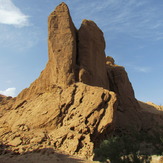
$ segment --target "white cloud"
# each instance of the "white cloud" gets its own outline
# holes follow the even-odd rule
[[[135,63],[126,63],[128,64],[124,64],[127,69],[128,67],[128,70],[134,71],[142,73],[150,73],[154,70],[150,67],[145,65],[146,66],[141,65],[137,65],[139,66],[135,65]]]
[[[16,88],[7,88],[6,90],[2,91],[0,91],[0,94],[7,96],[10,96],[14,97],[16,92]]]
[[[135,67],[134,69],[139,72],[146,73],[150,72],[150,68],[148,67]]]
[[[20,27],[28,26],[29,24],[28,20],[28,16],[22,13],[20,9],[14,5],[12,1],[10,0],[0,0],[0,22],[1,24],[14,25]]]

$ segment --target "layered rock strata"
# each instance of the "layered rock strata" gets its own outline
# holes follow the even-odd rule
[[[78,155],[84,157],[91,158],[93,154],[94,142],[98,142],[102,136],[108,132],[114,129],[113,125],[114,121],[114,114],[116,106],[116,97],[114,93],[109,91],[102,88],[94,87],[86,85],[82,83],[78,83],[70,86],[64,90],[58,87],[54,88],[53,91],[44,93],[40,95],[36,96],[15,108],[12,109],[1,117],[0,122],[0,140],[4,143],[12,146],[14,150],[20,153],[34,150],[41,144],[47,145],[52,148],[59,149],[73,155]],[[24,149],[22,152],[22,148]]]

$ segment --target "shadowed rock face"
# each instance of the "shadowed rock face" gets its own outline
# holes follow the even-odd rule
[[[103,35],[103,33],[93,21],[87,20],[83,20],[83,21],[80,28],[78,32],[78,37],[79,41],[78,46],[78,63],[80,68],[79,73],[79,81],[89,85],[98,86],[102,87],[106,89],[109,89],[109,81],[107,77],[106,67],[105,62],[105,58],[106,58],[104,50],[105,50],[105,41]]]
[[[134,96],[134,92],[128,78],[124,68],[114,64],[114,59],[110,57],[105,58],[105,43],[102,31],[97,26],[95,23],[89,20],[84,20],[79,30],[76,30],[71,18],[68,7],[65,3],[61,3],[50,15],[48,19],[48,45],[49,59],[45,69],[41,73],[38,79],[33,82],[30,87],[23,90],[16,98],[12,99],[0,95],[0,141],[9,146],[9,150],[20,153],[32,151],[42,148],[53,148],[61,150],[73,155],[78,155],[85,158],[93,158],[93,148],[97,145],[115,129],[121,129],[133,126],[138,131],[141,127],[141,120],[139,111],[140,107]]]
[[[114,92],[116,92],[118,103],[117,111],[116,118],[117,116],[116,126],[116,130],[120,130],[126,131],[130,128],[131,128],[136,131],[139,131],[141,128],[141,117],[140,112],[141,110],[138,102],[135,98],[134,91],[130,82],[127,74],[124,67],[116,65],[115,66],[114,59],[110,57],[107,57],[106,59],[106,63],[108,76],[110,83],[110,89]]]

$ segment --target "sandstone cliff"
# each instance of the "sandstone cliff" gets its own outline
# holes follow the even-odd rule
[[[1,140],[4,144],[8,144],[14,150],[20,153],[35,150],[35,148],[41,148],[39,144],[61,150],[73,155],[77,155],[88,158],[92,158],[93,154],[94,144],[100,142],[104,136],[114,130],[115,117],[115,113],[117,105],[117,101],[115,93],[109,90],[109,81],[107,77],[105,62],[105,55],[104,53],[105,43],[102,32],[94,22],[84,20],[79,31],[77,31],[71,19],[67,5],[62,2],[50,15],[48,21],[48,41],[49,59],[45,69],[41,73],[38,79],[33,82],[30,87],[24,90],[16,97],[15,101],[11,107],[10,111],[5,113],[0,120],[0,126]],[[89,34],[89,38],[89,40],[84,39],[83,35]],[[88,33],[91,27],[92,33]],[[96,36],[93,35],[97,32]],[[98,47],[95,49],[92,47]]]
[[[93,149],[105,138],[114,131],[119,132],[128,132],[131,126],[135,131],[139,131],[143,128],[142,109],[135,98],[133,89],[126,72],[124,68],[115,64],[113,58],[105,56],[105,41],[102,32],[95,23],[89,20],[84,20],[79,30],[76,29],[73,23],[66,3],[61,3],[50,15],[48,21],[48,49],[49,59],[45,68],[41,73],[38,79],[33,82],[30,87],[25,89],[15,98],[0,96],[0,141],[7,146],[7,150],[11,150],[17,153],[23,153],[40,150],[45,148],[49,148],[64,151],[72,155],[77,155],[86,158],[93,159]]]
[[[102,87],[108,89],[109,89],[109,81],[107,77],[107,75],[105,61],[106,56],[105,55],[105,42],[102,31],[101,31],[93,21],[87,20],[83,20],[83,21],[80,28],[78,32],[78,58],[77,63],[79,66],[79,81],[89,85]]]
[[[116,65],[114,62],[114,59],[110,57],[107,57],[106,60],[106,64],[108,77],[110,82],[110,90],[116,93],[118,100],[117,114],[116,115],[117,119],[116,126],[116,130],[121,132],[122,131],[124,132],[126,129],[126,133],[128,129],[131,128],[138,131],[141,129],[142,122],[140,113],[141,111],[141,109],[138,102],[135,97],[134,92],[134,91],[130,82],[127,74],[124,67]]]

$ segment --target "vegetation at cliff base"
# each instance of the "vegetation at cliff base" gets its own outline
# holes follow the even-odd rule
[[[151,157],[153,155],[163,155],[163,136],[158,132],[152,134],[154,135],[150,135],[145,132],[138,133],[134,132],[129,135],[113,136],[110,137],[102,142],[99,147],[95,149],[95,159],[96,159],[102,162],[106,162],[108,159],[112,163],[150,163]]]

